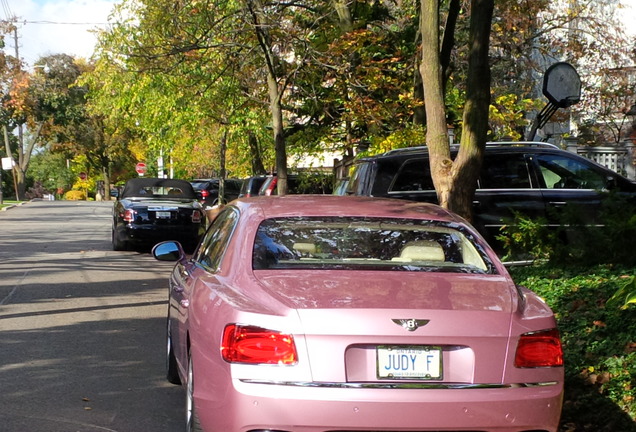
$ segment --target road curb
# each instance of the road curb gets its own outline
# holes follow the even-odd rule
[[[9,205],[0,209],[0,211],[5,211],[12,208],[19,206],[21,206],[27,203],[28,202],[20,202],[20,203]]]

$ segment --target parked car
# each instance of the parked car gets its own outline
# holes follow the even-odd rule
[[[333,191],[333,176],[330,174],[312,174],[307,173],[303,174],[289,174],[287,178],[288,186],[287,194],[331,194]],[[278,195],[278,176],[274,175],[268,177],[263,183],[259,191],[259,195],[263,195],[267,196],[274,195]]]
[[[237,179],[224,179],[224,193],[222,201],[219,199],[220,183],[220,178],[212,178],[208,179],[197,179],[190,181],[200,202],[204,208],[208,207],[212,207],[220,203],[226,203],[234,199],[238,198],[242,183],[242,181]]]
[[[160,243],[152,250],[156,260],[177,261],[169,280],[169,307],[167,325],[167,375],[170,382],[184,384],[187,400],[187,431],[396,431],[557,431],[563,393],[562,349],[553,313],[539,297],[514,283],[499,259],[476,231],[454,215],[434,205],[396,200],[326,195],[289,195],[236,200],[224,208],[209,228],[195,254],[189,259],[177,242]]]
[[[205,231],[205,216],[202,208],[189,181],[174,179],[146,178],[129,179],[114,204],[113,209],[112,232],[112,246],[114,250],[126,250],[132,247],[139,247],[150,246],[165,240],[176,240],[182,243],[188,249],[194,249],[200,238]]]
[[[247,178],[243,180],[241,188],[239,195],[239,198],[258,196],[261,187],[263,183],[267,180],[268,176],[261,175],[263,176],[252,176]]]
[[[491,245],[501,252],[496,236],[500,234],[502,226],[512,221],[516,212],[531,218],[545,217],[550,225],[558,226],[560,216],[566,208],[576,208],[584,223],[597,224],[602,200],[612,191],[626,195],[636,202],[636,183],[592,161],[547,143],[517,142],[487,143],[481,172],[473,202],[473,223]],[[347,188],[347,194],[354,195],[395,198],[437,203],[437,197],[430,173],[427,147],[414,147],[390,151],[380,155],[360,159],[356,163]],[[459,147],[452,147],[453,157],[457,152]]]

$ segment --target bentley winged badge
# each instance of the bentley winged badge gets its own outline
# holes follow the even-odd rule
[[[399,325],[409,331],[415,331],[420,327],[424,326],[429,323],[430,320],[416,319],[391,319],[394,323]]]

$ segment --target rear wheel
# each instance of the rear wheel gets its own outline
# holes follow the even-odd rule
[[[117,235],[116,231],[113,227],[112,232],[112,247],[114,251],[124,251],[128,250],[128,246],[127,242],[120,240]]]
[[[186,432],[203,432],[197,416],[193,398],[194,387],[193,376],[193,369],[191,356],[189,356],[188,365],[187,381],[186,392]]]
[[[178,369],[176,359],[174,353],[172,344],[170,320],[168,316],[167,324],[166,345],[166,356],[167,378],[168,381],[173,384],[182,384],[178,373]]]

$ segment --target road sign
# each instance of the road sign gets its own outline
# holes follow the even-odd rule
[[[147,169],[146,164],[142,162],[138,162],[140,163],[137,163],[135,169],[137,173],[141,176],[142,176],[146,173]]]
[[[2,158],[2,169],[5,170],[11,170],[15,164],[14,160],[12,158],[8,157],[4,158]]]

